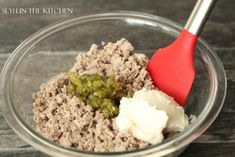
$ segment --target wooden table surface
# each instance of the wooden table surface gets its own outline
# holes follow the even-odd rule
[[[7,58],[11,53],[23,40],[36,31],[45,26],[68,16],[76,16],[80,14],[95,11],[126,10],[143,12],[165,17],[182,24],[185,23],[196,0],[113,0],[32,0],[13,0],[9,1],[5,0],[0,0],[0,8],[33,8],[54,7],[73,8],[73,14],[65,15],[12,15],[0,13],[0,68],[1,70]],[[235,156],[235,87],[235,10],[235,0],[219,0],[201,35],[206,41],[210,43],[222,62],[226,71],[228,87],[227,94],[223,109],[216,120],[206,132],[196,140],[184,151],[180,157],[231,157]],[[33,148],[18,137],[7,124],[0,111],[0,157],[10,157],[14,156],[21,157],[40,157],[45,155]]]

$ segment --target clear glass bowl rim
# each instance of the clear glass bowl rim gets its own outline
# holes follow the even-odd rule
[[[184,28],[180,25],[168,19],[153,15],[143,13],[126,11],[115,11],[111,12],[100,12],[93,14],[89,14],[78,16],[78,17],[61,21],[48,26],[40,30],[29,37],[18,46],[11,55],[6,62],[1,73],[0,88],[1,103],[0,108],[6,120],[11,127],[23,140],[40,150],[51,155],[62,156],[104,156],[129,156],[144,155],[153,153],[157,156],[163,156],[178,150],[186,146],[204,132],[211,124],[214,121],[221,109],[225,98],[227,85],[225,72],[223,66],[214,51],[210,48],[211,46],[199,37],[198,43],[199,47],[207,50],[209,52],[204,55],[208,58],[208,63],[210,67],[212,80],[211,85],[211,92],[202,113],[198,116],[196,121],[189,127],[180,133],[164,141],[160,144],[158,144],[141,149],[125,152],[103,153],[89,152],[81,151],[71,148],[66,148],[46,139],[37,133],[26,124],[17,114],[16,108],[14,107],[10,89],[11,85],[11,81],[9,81],[14,75],[13,73],[22,59],[27,54],[26,52],[35,44],[52,34],[74,25],[89,22],[96,20],[129,19],[136,19],[145,23],[150,24],[158,23],[163,27],[170,30],[174,30],[177,35]]]

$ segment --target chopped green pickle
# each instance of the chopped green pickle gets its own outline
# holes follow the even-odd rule
[[[91,105],[91,107],[97,110],[99,110],[103,113],[105,118],[111,118],[117,116],[119,112],[119,108],[118,106],[121,98],[126,96],[130,96],[130,93],[126,94],[120,87],[118,83],[116,82],[115,77],[114,75],[113,75],[109,77],[105,78],[97,74],[86,74],[79,76],[76,74],[72,72],[68,72],[67,75],[69,79],[69,83],[67,86],[67,90],[68,94],[79,97],[81,99],[87,104]]]

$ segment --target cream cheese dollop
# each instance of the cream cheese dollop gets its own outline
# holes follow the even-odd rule
[[[143,100],[137,100],[133,98],[122,98],[120,102],[120,109],[118,117],[116,119],[116,123],[119,129],[119,131],[125,131],[129,132],[135,137],[138,139],[148,142],[152,144],[158,143],[162,141],[164,137],[163,138],[162,130],[166,127],[168,118],[167,114],[164,111],[158,110],[153,106],[150,105],[147,101]]]
[[[174,101],[174,99],[163,92],[159,90],[148,90],[144,88],[143,89],[135,92],[133,98],[133,99],[138,100],[143,100],[147,101],[150,105],[156,107],[156,109],[165,111],[169,118],[168,120],[166,130],[167,128],[167,132],[176,132],[184,130],[185,127],[188,126],[189,122],[188,116],[185,114],[184,109],[184,108]]]
[[[163,130],[170,132],[175,132],[182,131],[189,123],[188,117],[184,114],[184,109],[175,102],[173,98],[158,90],[148,90],[144,88],[143,89],[135,92],[133,97],[129,98],[123,97],[120,102],[119,110],[119,114],[115,120],[119,131],[125,131],[131,133],[135,137],[140,140],[148,142],[152,144],[160,143],[164,138],[163,134]]]

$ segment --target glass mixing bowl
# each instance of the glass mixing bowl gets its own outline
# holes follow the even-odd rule
[[[1,78],[1,110],[12,129],[25,141],[41,151],[53,156],[93,156],[155,156],[176,156],[182,152],[186,146],[206,130],[216,118],[222,106],[225,97],[226,89],[226,76],[222,65],[215,53],[205,41],[199,38],[195,51],[195,58],[194,62],[196,70],[196,78],[191,92],[185,106],[185,110],[188,115],[192,114],[197,117],[195,121],[182,132],[165,140],[161,143],[144,148],[127,152],[107,153],[86,152],[71,148],[66,148],[48,140],[43,137],[35,131],[35,124],[33,120],[33,106],[32,93],[38,90],[41,83],[45,82],[53,76],[61,72],[69,71],[75,61],[75,56],[79,53],[85,53],[93,42],[101,46],[103,42],[114,41],[124,37],[130,41],[135,48],[136,52],[144,53],[150,57],[158,48],[163,47],[174,41],[181,30],[182,26],[165,18],[136,12],[110,12],[108,13],[101,13],[82,16],[57,23],[49,26],[39,31],[31,36],[19,45],[7,61],[2,71]]]

